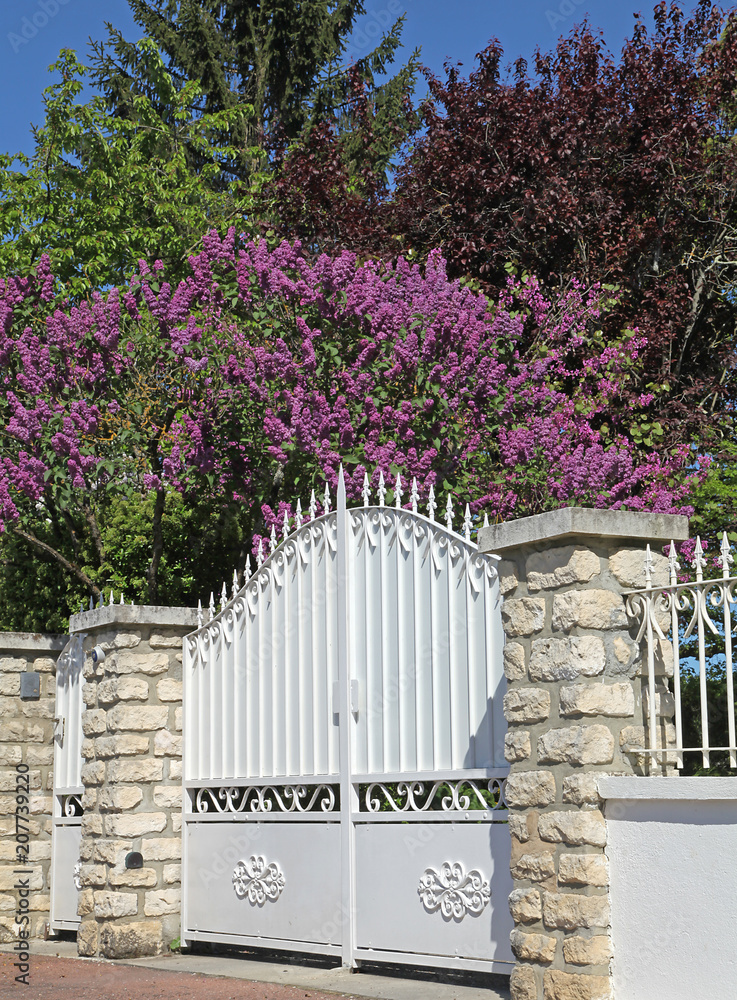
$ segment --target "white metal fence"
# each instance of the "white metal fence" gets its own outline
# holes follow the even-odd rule
[[[366,490],[363,507],[347,510],[342,484],[336,510],[317,516],[314,499],[305,523],[300,512],[269,556],[223,610],[184,641],[184,845],[182,941],[211,940],[337,955],[345,965],[382,961],[509,971],[513,960],[509,943],[510,842],[504,800],[503,636],[494,559],[470,543],[470,516],[466,516],[463,536],[453,532],[451,507],[446,508],[445,526],[419,512],[414,490],[411,509],[402,508],[400,483],[395,508],[371,504]]]
[[[647,674],[645,705],[647,720],[647,746],[630,748],[660,762],[684,768],[687,754],[700,754],[703,768],[713,767],[715,754],[720,754],[719,763],[737,769],[733,664],[733,607],[737,601],[735,594],[736,577],[729,574],[733,561],[727,536],[724,532],[717,564],[722,571],[719,577],[703,579],[708,563],[700,539],[696,540],[692,567],[695,571],[695,580],[678,582],[679,564],[674,543],[669,544],[669,585],[657,587],[652,586],[652,556],[648,545],[645,557],[646,587],[627,595],[627,612],[640,623],[638,641],[646,638]],[[687,740],[688,734],[700,736],[699,742]]]

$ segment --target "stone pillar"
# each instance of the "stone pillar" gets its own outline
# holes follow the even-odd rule
[[[43,937],[49,914],[54,740],[55,672],[56,661],[67,640],[65,636],[21,633],[1,633],[0,638],[0,943],[17,941],[20,936]],[[21,676],[27,672],[37,673],[39,682],[38,694],[21,697]],[[16,808],[28,809],[27,822],[16,829]],[[27,880],[28,894],[21,899],[18,889],[21,879]],[[28,840],[16,838],[18,832],[28,836]],[[24,777],[19,783],[19,765]]]
[[[653,586],[668,585],[668,568],[662,548],[670,540],[688,537],[686,517],[569,508],[482,529],[479,548],[501,555],[500,571],[505,637],[504,665],[508,688],[504,703],[508,729],[504,751],[511,768],[505,792],[510,812],[512,891],[509,904],[515,925],[511,944],[517,960],[511,979],[512,1000],[607,1000],[612,996],[610,926],[605,824],[596,782],[604,774],[659,773],[647,759],[630,748],[645,745],[646,658],[635,640],[637,629],[626,615],[624,592],[645,586],[645,546],[650,541],[653,552]]]
[[[79,912],[78,952],[82,955],[118,958],[162,953],[179,936],[181,880],[182,637],[197,626],[194,610],[152,607],[109,606],[73,616],[70,622],[71,633],[85,633],[83,738],[83,804]],[[142,868],[126,867],[126,857],[135,852],[142,856]],[[98,644],[107,655],[95,665],[90,653]]]

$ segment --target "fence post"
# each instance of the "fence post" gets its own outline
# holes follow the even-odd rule
[[[181,866],[181,823],[182,637],[196,627],[196,612],[190,609],[109,605],[71,617],[70,633],[85,633],[83,740],[82,782],[84,786],[81,849],[78,949],[80,955],[119,958],[159,954],[179,935]],[[99,644],[106,656],[95,664],[90,652]],[[135,867],[131,854],[139,854],[143,863]]]
[[[688,518],[631,512],[567,508],[480,530],[479,548],[503,556],[499,568],[505,638],[504,664],[508,685],[504,706],[508,729],[504,751],[511,768],[506,788],[511,838],[511,869],[514,885],[509,903],[514,923],[512,946],[517,962],[511,978],[512,1000],[607,1000],[612,997],[609,886],[606,855],[606,827],[595,782],[604,774],[630,774],[650,768],[646,758],[627,748],[646,745],[643,654],[634,638],[638,632],[626,615],[623,593],[645,585],[645,545],[653,545],[652,585],[668,585],[668,566],[661,548],[670,540],[687,538]]]

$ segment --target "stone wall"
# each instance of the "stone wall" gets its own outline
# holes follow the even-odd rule
[[[87,654],[99,644],[107,655],[96,665],[88,654],[84,666],[83,758],[82,778],[84,786],[80,882],[78,950],[81,955],[113,958],[158,954],[179,936],[181,884],[182,637],[196,626],[196,613],[188,609],[112,606],[73,616],[70,631],[85,633],[84,647]],[[143,868],[126,868],[126,857],[135,851],[142,855]]]
[[[480,548],[503,555],[499,568],[505,638],[504,666],[508,684],[504,710],[509,726],[504,750],[511,769],[506,787],[512,845],[511,866],[514,886],[509,905],[515,924],[511,942],[517,961],[510,984],[514,1000],[602,1000],[612,997],[609,884],[606,855],[606,828],[596,783],[602,774],[626,774],[650,770],[649,759],[635,750],[646,743],[646,678],[635,628],[625,612],[624,592],[645,585],[645,543],[653,541],[653,586],[668,584],[667,561],[660,552],[665,541],[687,537],[687,518],[569,509],[490,528],[481,533]],[[668,740],[670,721],[662,718],[658,732]],[[665,655],[660,664],[661,676],[670,670]],[[658,707],[668,708],[668,699],[658,698]]]
[[[55,670],[56,659],[66,643],[66,637],[15,633],[0,633],[0,942],[16,941],[21,927],[16,922],[20,897],[16,886],[20,878],[14,871],[18,860],[16,836],[16,806],[26,804],[16,802],[16,765],[27,765],[30,790],[27,864],[22,865],[30,871],[23,879],[29,879],[28,909],[29,923],[22,926],[34,937],[43,936],[49,916],[50,893],[51,828],[54,742]],[[20,699],[21,674],[27,671],[39,672],[40,686],[38,699]]]

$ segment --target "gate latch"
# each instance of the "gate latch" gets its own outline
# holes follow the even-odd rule
[[[57,738],[59,746],[63,746],[65,733],[65,717],[54,717],[54,725],[55,737]],[[59,730],[59,724],[61,724],[60,731]]]
[[[359,685],[358,680],[350,680],[350,709],[352,714],[357,717],[359,712]],[[333,682],[333,715],[339,716],[340,712],[340,690],[339,681]]]

